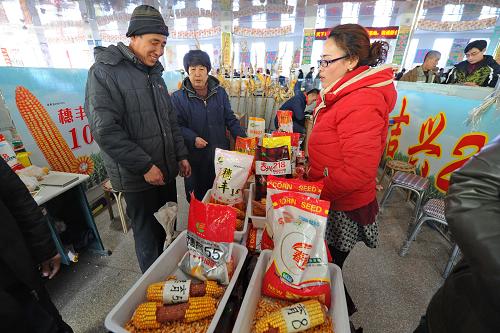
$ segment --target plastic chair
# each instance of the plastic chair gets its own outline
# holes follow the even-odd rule
[[[126,219],[126,217],[122,203],[122,194],[124,193],[114,190],[109,179],[101,185],[104,192],[105,199],[107,204],[109,214],[111,220],[114,220],[114,216],[112,208],[112,204],[111,200],[110,193],[114,196],[116,202],[123,231],[126,234],[128,230]]]

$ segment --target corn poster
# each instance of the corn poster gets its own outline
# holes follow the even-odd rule
[[[9,113],[8,117],[1,117],[1,119],[11,118],[14,126],[26,150],[31,153],[30,159],[33,164],[40,166],[47,166],[52,170],[86,174],[90,175],[89,186],[97,185],[107,177],[103,163],[99,153],[99,148],[92,137],[84,104],[87,69],[63,69],[5,67],[0,69],[0,104],[0,111]],[[180,78],[175,76],[176,72],[170,72],[165,78],[170,88],[175,87]],[[1,131],[9,125],[0,124]]]

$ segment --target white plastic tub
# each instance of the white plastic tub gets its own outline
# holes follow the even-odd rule
[[[235,333],[247,333],[251,332],[256,309],[261,296],[261,287],[267,264],[271,257],[272,251],[266,249],[260,255],[252,276],[232,332]],[[341,270],[337,265],[329,264],[330,276],[332,283],[331,294],[332,292],[332,301],[329,313],[333,320],[334,333],[350,333],[349,319],[348,314],[343,282]]]
[[[234,241],[238,243],[242,243],[241,242],[247,232],[248,228],[248,205],[245,218],[243,228],[241,231],[235,231],[234,236]],[[204,197],[202,201],[204,203],[209,203],[212,189],[208,190]],[[243,193],[244,199],[244,201],[248,201],[249,194],[249,190],[244,189],[244,195]]]
[[[168,276],[174,274],[180,279],[188,278],[177,266],[179,262],[188,249],[187,248],[186,239],[187,231],[183,231],[143,275],[130,289],[115,306],[106,317],[105,322],[105,327],[112,332],[117,333],[128,333],[124,327],[131,318],[138,305],[146,300],[146,292],[147,288],[150,284],[164,280]],[[213,333],[220,318],[246,258],[248,251],[245,247],[238,244],[233,244],[232,256],[235,264],[235,271],[228,285],[210,325],[206,333]]]
[[[253,227],[256,228],[264,228],[267,221],[267,217],[254,216],[253,213],[252,201],[255,200],[255,194],[256,190],[255,183],[252,183],[250,186],[249,191],[247,209],[247,216],[246,214],[247,219],[251,219]]]

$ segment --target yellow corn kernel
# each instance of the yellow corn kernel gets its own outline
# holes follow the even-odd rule
[[[185,321],[188,322],[196,321],[210,316],[214,315],[216,311],[216,301],[214,298],[207,296],[201,297],[193,297],[189,299],[189,306],[185,314]]]
[[[257,321],[255,328],[255,333],[261,333],[266,332],[270,328],[278,329],[279,333],[290,333],[287,328],[286,322],[281,310],[272,313],[268,315]],[[308,300],[297,304],[302,304],[305,308],[307,312],[309,318],[310,324],[309,328],[311,328],[323,324],[325,320],[325,316],[323,308],[323,305],[316,300]],[[292,332],[298,332],[297,330]]]
[[[132,320],[135,327],[139,329],[155,329],[160,327],[160,323],[157,322],[156,318],[157,304],[154,302],[147,302],[139,305],[133,315]]]

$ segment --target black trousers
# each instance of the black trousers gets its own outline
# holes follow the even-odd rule
[[[131,224],[134,235],[135,249],[141,271],[144,273],[159,256],[163,251],[163,247],[166,236],[164,229],[156,219],[153,214],[159,210],[166,202],[177,202],[177,193],[175,180],[165,185],[139,192],[125,192],[124,197],[127,204],[127,215],[131,220]]]
[[[0,289],[0,299],[2,304],[0,306],[0,320],[2,324],[1,332],[31,333],[73,333],[71,327],[64,322],[59,312],[52,302],[44,287],[36,292],[31,292],[23,285],[19,285],[7,290]]]
[[[341,268],[342,268],[345,261],[350,252],[344,252],[337,249],[333,246],[328,246],[331,255],[333,260],[333,263],[337,265]],[[345,295],[346,295],[347,306],[349,315],[350,316],[353,314],[357,311],[356,307],[351,297],[348,292],[344,282]]]
[[[188,202],[190,201],[190,193],[194,192],[196,198],[201,201],[205,195],[208,190],[212,188],[215,177],[214,160],[214,156],[210,157],[207,153],[207,158],[195,161],[190,161],[192,172],[191,176],[188,178],[184,178],[186,195]]]

